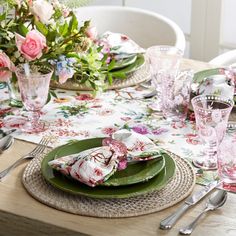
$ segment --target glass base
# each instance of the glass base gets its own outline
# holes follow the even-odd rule
[[[153,103],[147,106],[153,111],[156,112],[161,112],[162,111],[161,106],[158,102],[154,102],[156,103]]]
[[[192,162],[195,167],[200,168],[204,170],[216,170],[217,168],[217,162],[210,160],[203,159],[205,160],[193,160]]]
[[[6,116],[3,120],[3,123],[4,127],[9,129],[13,128],[17,128],[18,129],[28,121],[29,120],[25,117],[14,115],[8,115],[10,116]]]
[[[28,121],[29,122],[27,122],[19,127],[23,132],[30,133],[39,133],[47,130],[48,128],[45,122],[41,122],[41,121],[37,123],[32,123]]]

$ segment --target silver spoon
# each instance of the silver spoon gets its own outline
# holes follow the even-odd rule
[[[0,144],[0,154],[4,151],[6,150],[13,144],[14,140],[13,136],[8,135],[6,136],[5,137],[1,139]]]
[[[179,230],[180,234],[186,235],[190,235],[195,227],[196,227],[198,221],[204,213],[214,210],[222,206],[226,202],[227,196],[227,192],[224,190],[220,190],[210,196],[212,197],[207,201],[205,209],[200,213],[194,221],[187,226]]]

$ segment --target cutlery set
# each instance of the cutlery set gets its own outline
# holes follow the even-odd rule
[[[0,180],[1,182],[3,178],[9,174],[11,170],[12,170],[22,162],[22,161],[32,159],[37,156],[44,152],[44,151],[51,140],[51,138],[49,137],[43,137],[40,141],[39,143],[32,151],[25,155],[20,158],[7,168],[1,171],[0,174]],[[0,140],[0,154],[6,150],[13,144],[14,140],[13,136],[10,135],[14,132],[15,132],[15,129],[14,129],[7,132],[1,132],[2,137]]]
[[[215,181],[214,181],[205,186],[203,189],[195,193],[191,196],[187,198],[182,206],[175,212],[160,222],[160,229],[167,230],[172,228],[173,226],[182,215],[190,208],[196,204],[201,200],[209,193],[214,189],[219,186],[221,182]],[[193,230],[196,226],[198,221],[201,217],[202,215],[208,211],[211,211],[223,206],[227,199],[227,192],[224,190],[217,190],[211,195],[206,204],[206,206],[204,210],[198,215],[194,221],[185,227],[180,229],[179,232],[180,234],[187,235],[191,234]]]

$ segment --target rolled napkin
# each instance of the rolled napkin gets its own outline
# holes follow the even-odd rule
[[[145,53],[145,50],[142,48],[125,34],[115,33],[108,31],[103,34],[102,34],[98,40],[98,44],[104,47],[104,50],[106,50],[110,52],[112,54],[114,54],[115,59],[119,60],[120,59],[126,58],[131,56],[137,54]]]
[[[132,161],[144,161],[154,159],[162,156],[163,150],[157,147],[150,139],[143,135],[136,133],[132,131],[125,130],[121,130],[114,133],[111,138],[104,138],[102,142],[103,146],[90,149],[86,150],[82,152],[71,155],[61,157],[57,159],[53,160],[48,163],[52,168],[59,171],[65,175],[81,182],[92,187],[94,187],[104,182],[114,174],[118,170],[125,169],[127,166],[127,162]]]
[[[205,95],[211,95],[211,94],[230,99],[233,99],[236,91],[236,86],[235,81],[236,83],[236,70],[235,72],[231,69],[220,68],[219,70],[218,68],[218,73],[204,78],[200,82],[198,81],[192,83],[192,90],[195,94],[200,95],[198,94]]]

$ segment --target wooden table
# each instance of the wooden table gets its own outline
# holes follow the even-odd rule
[[[21,183],[22,174],[26,163],[17,167],[0,185],[0,235],[8,236],[21,235],[27,236],[28,235],[34,236],[39,235],[64,235],[62,236],[76,235],[117,236],[136,235],[134,236],[178,235],[178,231],[180,227],[192,221],[203,208],[205,204],[204,201],[191,209],[183,216],[171,230],[165,231],[159,229],[159,224],[161,220],[176,210],[181,203],[165,210],[144,216],[118,219],[106,219],[80,216],[67,213],[53,209],[37,201],[28,194]],[[236,220],[235,218],[236,194],[229,193],[227,202],[222,208],[210,213],[205,216],[192,234],[193,235],[205,235],[212,236],[219,235],[236,236]],[[11,149],[4,152],[0,158],[0,170],[4,169],[16,160],[33,149],[35,145],[24,141],[16,140],[14,145]],[[210,67],[205,63],[189,60],[185,60],[181,68],[192,68],[196,71]],[[194,191],[200,190],[201,186],[196,185]],[[234,116],[230,119],[236,120]]]

